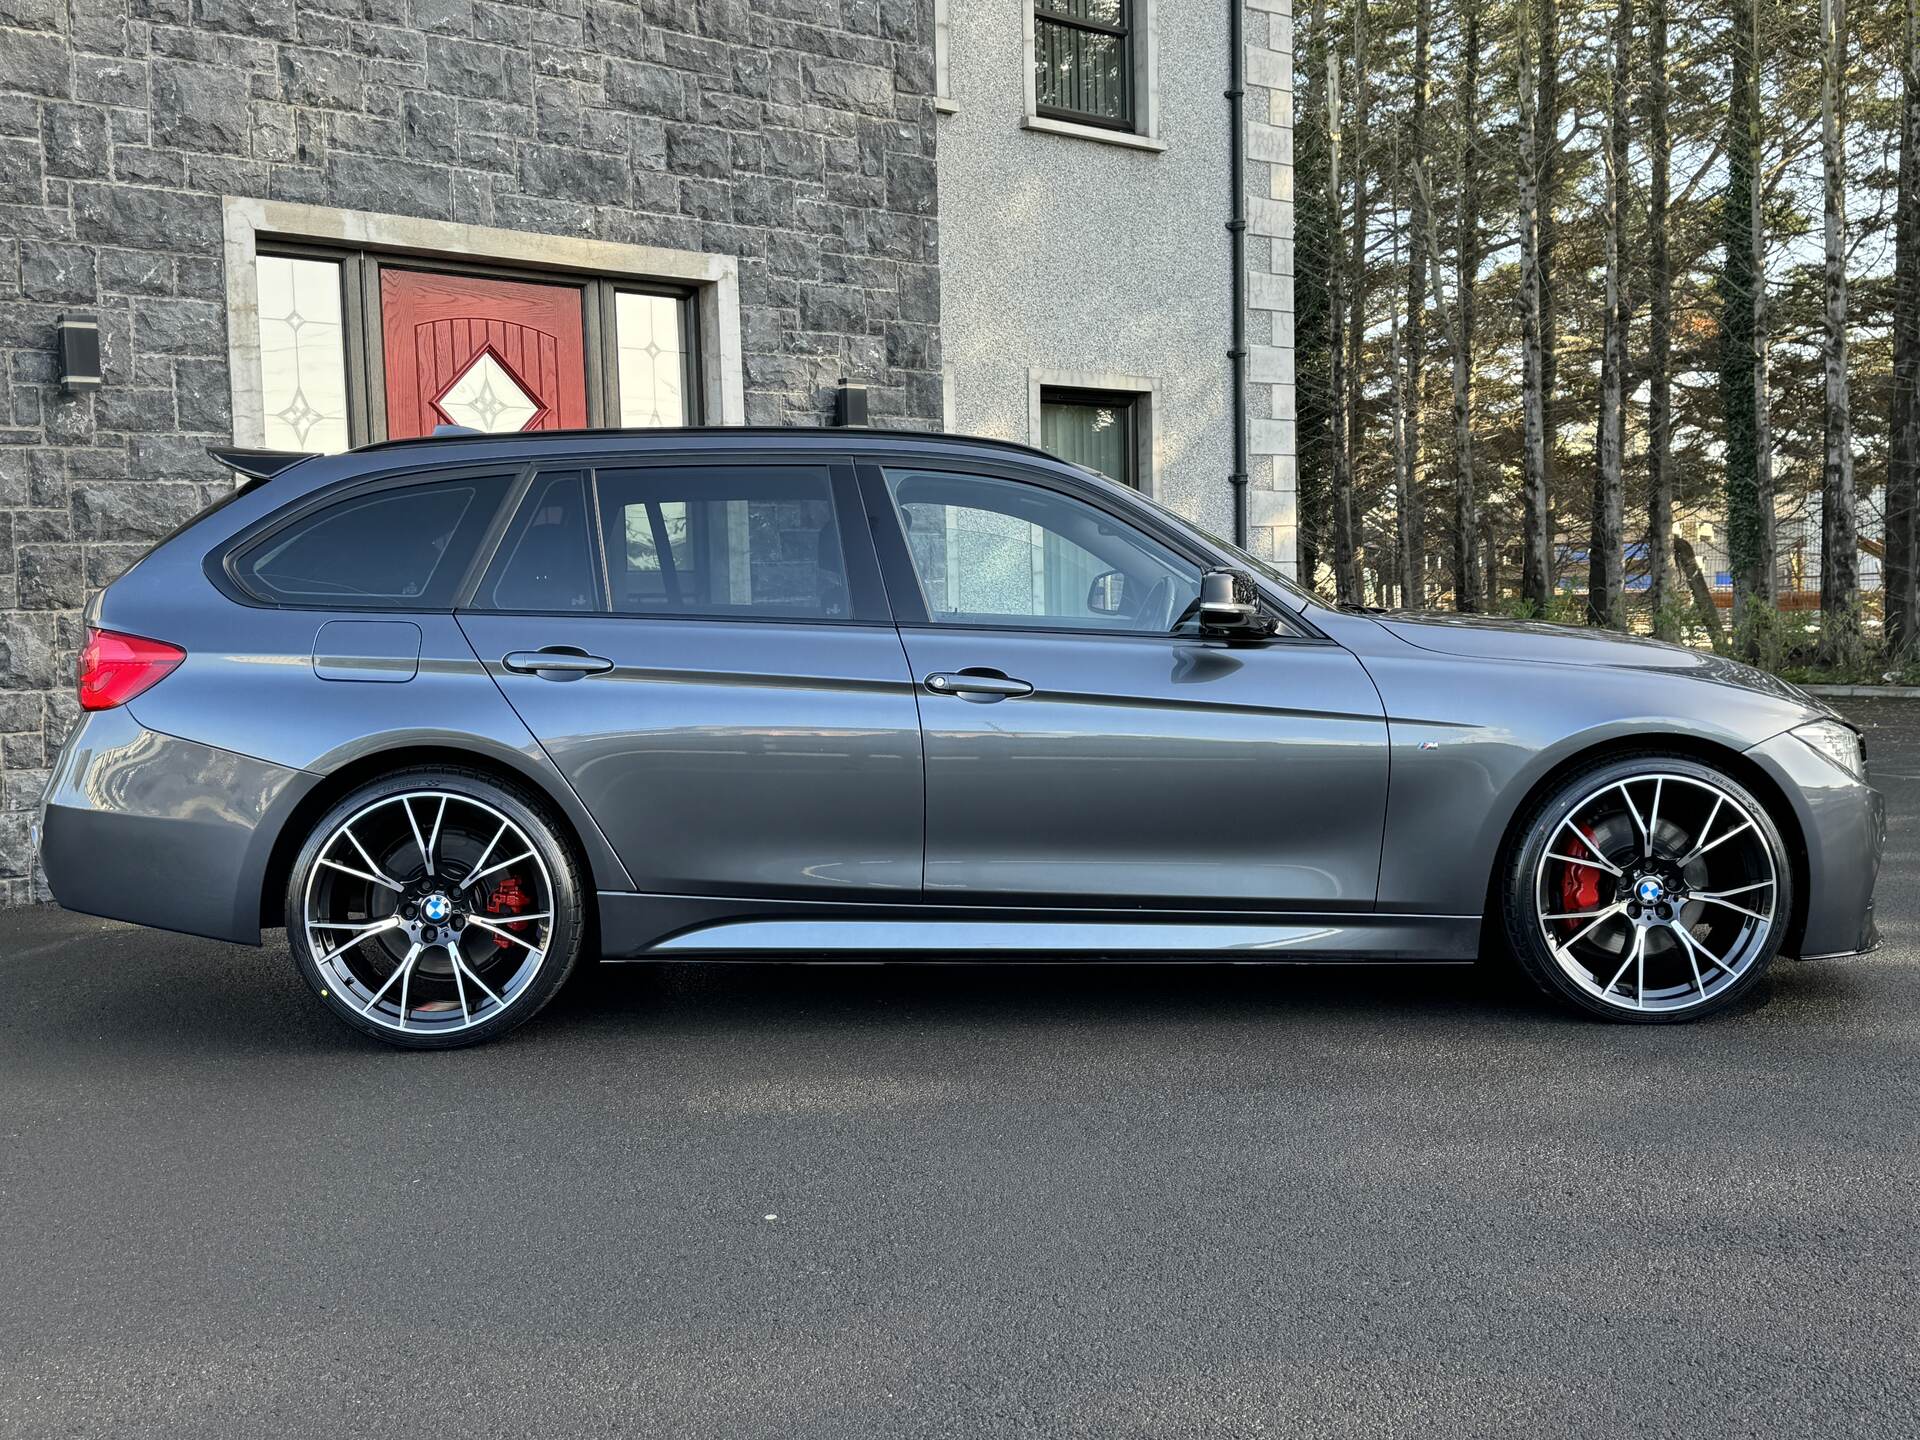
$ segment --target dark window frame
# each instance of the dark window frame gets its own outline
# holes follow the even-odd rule
[[[1043,434],[1035,439],[1044,439],[1044,412],[1048,403],[1111,407],[1124,413],[1126,448],[1124,477],[1103,477],[1143,495],[1149,494],[1148,477],[1142,461],[1149,455],[1150,438],[1145,432],[1150,422],[1150,394],[1137,391],[1107,391],[1043,385],[1039,389]]]
[[[589,428],[618,428],[619,366],[616,312],[617,296],[626,293],[664,296],[678,301],[683,335],[682,388],[686,427],[705,423],[698,290],[692,287],[628,276],[495,263],[474,259],[444,259],[391,250],[369,249],[261,237],[257,255],[336,262],[340,267],[350,447],[389,440],[386,411],[386,381],[379,276],[388,269],[569,286],[581,290]]]
[[[1039,116],[1128,133],[1137,133],[1138,81],[1135,30],[1137,0],[1118,0],[1122,18],[1119,25],[1063,14],[1043,8],[1040,0],[1030,0],[1035,43],[1035,113]],[[1120,116],[1106,116],[1064,105],[1050,104],[1041,98],[1038,75],[1042,45],[1042,29],[1045,25],[1083,34],[1114,37],[1119,41],[1122,61],[1120,71],[1123,106]]]

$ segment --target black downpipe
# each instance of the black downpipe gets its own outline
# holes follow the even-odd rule
[[[1235,543],[1244,548],[1249,544],[1247,359],[1245,322],[1246,218],[1244,144],[1244,61],[1243,0],[1230,0],[1230,82],[1224,96],[1229,101],[1231,207],[1227,226],[1231,241],[1232,342],[1228,353],[1232,366],[1231,401],[1234,429],[1234,468],[1230,476],[1234,509],[1233,531]]]

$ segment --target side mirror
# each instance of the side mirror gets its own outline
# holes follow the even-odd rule
[[[1202,631],[1249,636],[1270,634],[1273,628],[1272,620],[1259,610],[1257,588],[1251,577],[1242,571],[1224,568],[1203,573],[1196,617]]]
[[[1086,606],[1089,613],[1105,616],[1124,616],[1130,613],[1126,605],[1127,575],[1120,570],[1110,570],[1095,577],[1089,587]]]

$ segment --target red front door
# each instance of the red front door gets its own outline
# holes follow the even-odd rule
[[[587,426],[583,291],[575,286],[514,281],[387,268],[380,273],[388,436],[398,438],[430,434],[436,425],[456,424],[494,433]]]

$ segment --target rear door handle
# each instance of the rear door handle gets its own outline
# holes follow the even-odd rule
[[[507,654],[502,661],[503,667],[510,672],[539,675],[545,678],[563,680],[607,672],[614,668],[612,661],[571,647],[548,647],[535,651],[518,651]]]
[[[929,675],[924,682],[927,689],[935,694],[954,695],[977,701],[994,701],[1033,694],[1034,688],[1030,683],[1008,677],[998,671],[967,670],[958,672],[942,672]]]

